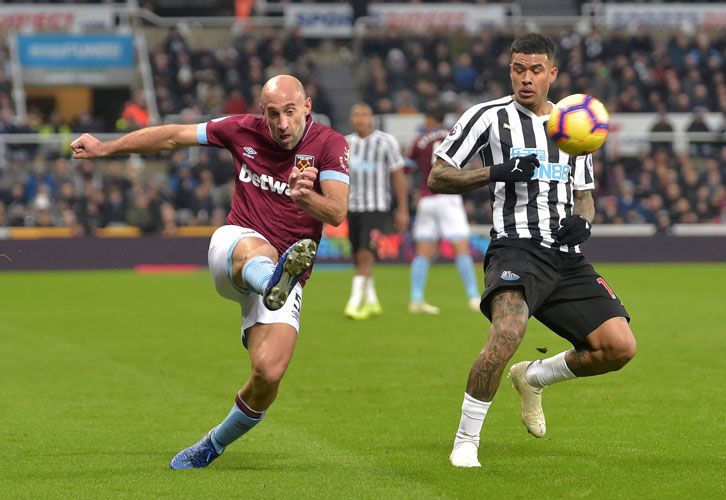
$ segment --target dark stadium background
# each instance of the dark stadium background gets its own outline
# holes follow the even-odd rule
[[[194,123],[225,114],[257,112],[260,84],[275,74],[288,71],[301,79],[312,98],[315,118],[345,134],[351,130],[346,118],[353,102],[365,101],[375,109],[377,126],[395,135],[405,151],[422,126],[421,112],[438,103],[448,108],[447,123],[451,123],[471,104],[502,96],[509,91],[508,45],[517,34],[533,29],[551,35],[557,44],[560,75],[550,94],[553,101],[575,92],[589,93],[602,100],[612,115],[612,129],[606,146],[595,155],[597,213],[594,236],[586,247],[595,260],[721,260],[726,253],[726,126],[726,35],[723,6],[716,1],[693,4],[669,2],[639,3],[562,1],[545,7],[542,2],[276,2],[272,1],[200,2],[164,0],[147,2],[52,2],[47,10],[32,2],[5,2],[0,17],[0,246],[8,258],[0,260],[0,269],[124,267],[148,263],[205,264],[201,243],[224,219],[230,203],[235,172],[228,152],[199,148],[156,155],[121,157],[95,162],[70,160],[68,143],[84,131],[108,138],[149,124]],[[108,68],[97,62],[80,67],[62,58],[50,65],[22,58],[23,47],[49,35],[74,37],[93,46],[99,34],[129,38],[133,48],[131,64]],[[473,244],[477,257],[485,251],[491,216],[486,189],[465,195],[466,209],[476,237]],[[320,259],[343,263],[349,258],[344,229],[328,232]],[[382,260],[405,261],[412,257],[410,235],[388,235]],[[126,259],[92,260],[85,238],[111,238]],[[189,253],[171,257],[164,249],[179,238],[178,249],[190,248]],[[419,175],[411,171],[410,205],[415,206]],[[441,257],[446,260],[451,250],[444,244]],[[706,243],[693,246],[694,236]]]

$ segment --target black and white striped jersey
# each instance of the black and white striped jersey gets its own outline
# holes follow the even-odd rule
[[[530,181],[512,183],[496,182],[489,185],[493,217],[492,239],[503,238],[528,238],[545,247],[558,249],[567,252],[580,252],[579,246],[569,247],[555,244],[553,236],[559,228],[561,219],[573,214],[573,190],[594,190],[592,156],[588,155],[572,157],[558,149],[553,141],[547,134],[545,128],[549,115],[538,116],[508,96],[504,98],[475,105],[464,113],[434,154],[456,168],[462,168],[478,153],[486,167],[501,163],[513,157],[536,154],[540,164]]]
[[[346,136],[350,149],[350,185],[348,211],[353,212],[389,211],[391,206],[391,187],[390,176],[392,172],[403,167],[404,163],[397,140],[392,135],[375,129],[371,134],[362,139],[356,132]]]

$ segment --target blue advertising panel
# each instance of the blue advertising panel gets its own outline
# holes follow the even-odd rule
[[[128,35],[108,34],[81,35],[63,34],[40,34],[38,35],[18,35],[18,49],[21,66],[28,68],[128,68],[135,66],[135,61],[132,36]]]

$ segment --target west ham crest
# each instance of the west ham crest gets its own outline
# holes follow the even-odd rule
[[[295,166],[301,171],[309,167],[314,167],[315,158],[313,155],[297,154],[295,157]]]

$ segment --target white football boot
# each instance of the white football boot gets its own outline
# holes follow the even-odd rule
[[[454,448],[449,457],[450,464],[457,467],[471,468],[480,467],[482,466],[478,460],[478,447],[472,442],[467,441],[460,444],[455,448]]]
[[[523,361],[512,365],[507,376],[512,382],[513,387],[519,392],[522,402],[522,421],[529,433],[538,438],[544,436],[546,432],[546,423],[542,408],[541,398],[542,392],[542,388],[531,385],[525,379],[525,373],[527,368],[531,361]]]
[[[437,307],[432,305],[425,302],[410,302],[408,306],[408,312],[414,314],[431,314],[435,315],[440,313],[440,309]]]

